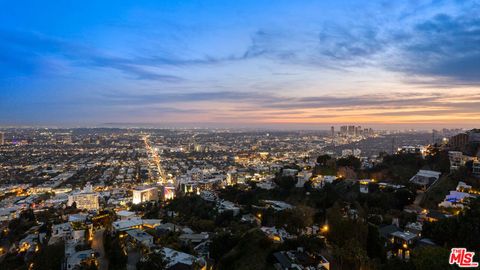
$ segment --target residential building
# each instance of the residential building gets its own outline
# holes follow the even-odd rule
[[[139,248],[148,250],[154,245],[153,236],[140,229],[133,229],[126,231],[127,235],[127,239]]]
[[[449,143],[453,149],[460,150],[466,149],[465,148],[468,143],[469,138],[468,134],[464,133],[460,133],[451,137],[450,136]]]
[[[391,241],[393,248],[393,254],[400,258],[400,259],[404,259],[406,260],[410,259],[411,253],[411,251],[415,242],[418,238],[419,237],[415,234],[410,232],[405,232],[398,231],[391,233]]]
[[[440,178],[441,172],[432,171],[428,170],[418,170],[420,171],[409,180],[413,183],[425,190],[438,180]]]
[[[450,170],[452,171],[457,170],[462,166],[464,165],[463,154],[462,152],[458,151],[450,151],[448,152],[450,164]]]
[[[278,270],[288,270],[292,269],[305,270],[330,270],[330,264],[327,259],[320,254],[319,253],[313,254],[306,252],[301,247],[296,250],[285,251],[275,252],[273,256],[275,260],[274,264],[274,268]]]
[[[99,196],[97,193],[93,192],[92,186],[88,183],[87,184],[83,190],[83,191],[69,195],[67,205],[71,206],[75,203],[77,209],[94,210],[98,210],[99,208]]]
[[[219,213],[221,213],[227,211],[231,211],[234,216],[238,215],[240,212],[240,208],[236,206],[233,202],[223,200],[217,202],[217,209]]]
[[[67,257],[66,262],[66,270],[72,270],[76,268],[74,267],[80,266],[82,262],[85,262],[90,263],[92,262],[96,265],[98,265],[98,262],[96,258],[95,253],[92,249],[87,249],[89,250],[78,251]]]
[[[474,162],[473,160],[472,173],[473,175],[479,177],[480,177],[480,160],[475,160]]]
[[[140,186],[138,187],[137,187],[132,190],[133,194],[132,203],[135,204],[140,204],[145,202],[154,201],[158,201],[158,188],[156,187],[144,186]]]
[[[159,250],[159,252],[162,252],[168,262],[167,265],[167,270],[180,269],[192,270],[194,269],[203,270],[207,270],[205,259],[198,257],[182,252],[165,247]],[[199,268],[193,268],[197,266]]]
[[[179,240],[185,244],[193,243],[194,244],[199,244],[209,239],[209,234],[205,232],[200,232],[202,233],[188,233],[182,234],[179,236]]]

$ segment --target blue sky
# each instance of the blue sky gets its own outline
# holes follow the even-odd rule
[[[1,1],[0,18],[0,124],[79,125],[122,123],[198,126],[326,127],[332,124],[354,123],[386,127],[474,126],[480,119],[480,1],[468,1],[208,1],[31,1],[27,4],[16,1]]]

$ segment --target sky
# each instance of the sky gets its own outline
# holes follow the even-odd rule
[[[331,125],[354,124],[386,128],[474,127],[480,123],[480,1],[441,0],[367,1],[242,0],[238,1],[189,0],[125,1],[117,0],[87,1],[0,1],[0,125],[149,125],[187,127],[232,127],[325,128]]]

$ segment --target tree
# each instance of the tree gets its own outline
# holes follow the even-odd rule
[[[288,190],[292,189],[295,185],[297,181],[296,181],[295,177],[291,176],[282,176],[275,178],[275,182],[281,189]]]
[[[405,208],[403,207],[412,203],[415,197],[415,196],[410,190],[406,189],[399,189],[394,192],[395,199],[396,199],[398,204],[396,208],[398,209],[402,209]]]
[[[317,163],[321,166],[327,166],[327,163],[330,159],[331,161],[331,156],[330,156],[326,154],[322,155],[321,155],[317,157]]]
[[[376,258],[382,260],[380,261],[384,261],[385,257],[385,252],[383,248],[383,242],[381,238],[377,227],[369,224],[368,226],[367,243],[366,251],[368,256],[373,259]]]
[[[305,235],[301,235],[294,239],[287,239],[284,244],[285,248],[283,249],[287,250],[291,250],[296,249],[299,247],[303,247],[305,251],[312,253],[316,253],[325,248],[325,241],[315,235],[311,236]]]
[[[394,258],[388,260],[386,264],[381,268],[384,270],[408,270],[415,269],[415,268],[411,261],[407,262],[402,260],[396,257],[392,257]]]
[[[314,168],[313,173],[315,175],[320,175],[318,174],[325,175],[335,175],[336,173],[336,161],[332,159],[329,155],[320,155],[317,159],[317,163]]]
[[[480,246],[480,197],[473,200],[468,204],[468,208],[462,213],[457,216],[440,220],[434,223],[426,223],[425,230],[425,235],[431,238],[440,245],[444,245],[449,248],[456,247],[464,247],[468,249],[478,251]]]
[[[397,183],[404,184],[424,166],[425,162],[422,156],[418,154],[408,153],[400,153],[402,154],[389,155],[385,156],[382,163],[378,164],[371,170],[372,172],[385,171],[385,175],[383,176],[393,180]]]
[[[45,245],[41,247],[39,252],[33,260],[34,269],[37,270],[61,269],[61,267],[64,255],[64,250],[65,250],[63,241],[52,245]]]
[[[450,170],[450,162],[449,158],[448,153],[447,151],[439,151],[438,148],[431,148],[430,151],[430,155],[426,156],[425,160],[431,169],[442,172],[443,173],[448,173]]]
[[[412,257],[412,261],[414,265],[417,270],[428,270],[449,269],[457,269],[449,264],[449,257],[450,251],[444,248],[440,247],[423,247],[415,250]]]
[[[118,238],[110,235],[109,233],[105,233],[104,238],[104,248],[105,246],[106,255],[109,261],[109,269],[125,269],[127,262],[128,259],[123,250],[124,250]]]
[[[25,270],[28,268],[27,267],[24,260],[22,256],[16,256],[15,254],[11,253],[7,253],[0,263],[0,269],[6,269]]]
[[[151,253],[147,256],[146,260],[142,261],[142,260],[138,262],[136,266],[138,270],[162,270],[166,269],[168,264],[168,260],[165,257],[163,250],[158,250]]]
[[[298,206],[293,209],[289,209],[282,212],[281,224],[286,224],[289,231],[293,233],[297,233],[304,228],[312,225],[314,221],[315,210],[313,208],[306,206]]]
[[[203,232],[213,231],[215,228],[215,221],[207,219],[205,219],[191,218],[187,223],[191,228],[197,231],[205,231]]]
[[[221,258],[217,265],[217,269],[221,270],[226,269],[237,269],[241,270],[256,269],[268,269],[268,265],[267,259],[274,249],[273,243],[267,238],[263,232],[257,229],[252,229],[244,234],[236,245],[226,254]]]
[[[204,219],[213,220],[215,214],[213,208],[212,204],[203,200],[200,196],[191,194],[191,195],[177,197],[171,201],[168,206],[168,209],[179,213],[179,217],[182,221],[186,221],[194,217],[200,219]]]
[[[327,219],[329,227],[329,230],[327,235],[327,239],[337,246],[344,246],[349,240],[354,239],[359,243],[360,243],[362,247],[366,247],[366,241],[368,228],[360,214],[361,211],[357,210],[359,216],[356,220],[348,217],[344,217],[344,211],[337,201],[332,208],[328,209],[327,214]]]
[[[235,219],[235,218],[232,211],[228,210],[230,211],[225,211],[223,212],[218,214],[215,220],[215,225],[221,227],[228,227]]]
[[[367,268],[369,261],[368,255],[365,250],[362,246],[358,241],[354,239],[349,239],[351,240],[346,241],[344,245],[338,246],[334,246],[333,252],[333,256],[334,256],[338,263],[339,269],[369,269]]]
[[[221,232],[213,237],[212,240],[211,244],[209,246],[210,257],[216,261],[218,261],[226,254],[239,242],[241,238],[239,236],[232,234],[228,232]]]
[[[337,160],[337,167],[350,167],[356,171],[361,168],[361,163],[360,159],[359,159],[354,156],[349,156],[347,157],[341,158]]]

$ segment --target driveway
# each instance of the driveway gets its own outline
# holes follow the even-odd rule
[[[93,240],[92,241],[92,249],[100,254],[98,259],[99,261],[99,270],[108,270],[108,260],[105,255],[104,245],[103,240],[104,240],[103,233],[104,235],[104,230],[102,227],[102,229],[95,231]]]

